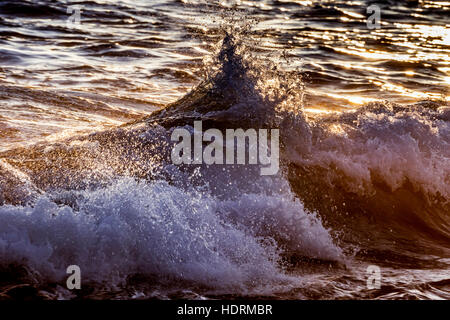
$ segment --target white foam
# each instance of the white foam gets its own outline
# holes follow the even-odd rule
[[[83,279],[119,285],[129,274],[140,273],[157,276],[161,279],[172,277],[192,281],[218,289],[243,292],[248,291],[287,288],[297,280],[284,274],[279,266],[280,250],[278,242],[282,241],[289,249],[311,256],[330,259],[339,259],[341,254],[329,235],[314,215],[307,214],[299,202],[282,195],[247,194],[234,200],[218,200],[206,192],[186,191],[170,185],[165,181],[140,182],[127,177],[103,189],[67,193],[58,198],[77,198],[78,211],[66,205],[58,205],[47,195],[41,196],[33,206],[17,206],[5,205],[0,207],[0,260],[4,263],[24,263],[36,271],[45,279],[60,281],[64,278],[67,266],[74,264],[81,266]]]
[[[445,198],[450,199],[450,127],[445,108],[436,110],[418,105],[395,110],[388,105],[379,103],[370,105],[359,110],[345,113],[341,115],[326,116],[319,122],[314,131],[313,143],[308,153],[292,156],[291,160],[302,165],[310,165],[336,169],[328,171],[329,176],[338,172],[343,173],[348,188],[353,192],[361,193],[372,192],[374,179],[381,180],[393,190],[400,188],[408,180],[416,189],[431,195],[439,195]]]

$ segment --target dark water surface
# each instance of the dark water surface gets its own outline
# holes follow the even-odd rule
[[[450,293],[450,110],[448,102],[450,79],[450,3],[442,1],[218,1],[171,0],[97,1],[0,1],[0,297],[95,298],[218,298],[261,297],[299,299],[449,299]],[[262,178],[255,169],[246,167],[212,167],[178,168],[170,163],[170,134],[176,126],[191,126],[194,119],[208,121],[205,126],[223,128],[279,128],[282,142],[280,174]],[[73,264],[82,267],[83,291],[74,293],[65,289],[66,267]],[[374,3],[381,9],[380,29],[368,29],[366,8]],[[381,268],[381,289],[367,288],[367,267],[371,265]],[[167,106],[166,112],[154,112]]]

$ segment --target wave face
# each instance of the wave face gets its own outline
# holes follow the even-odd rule
[[[348,59],[321,47],[319,59],[334,57],[315,74],[316,63],[309,59],[303,71],[284,66],[295,61],[294,57],[274,58],[247,19],[243,25],[233,21],[246,10],[275,20],[285,9],[271,16],[264,7],[244,8],[237,5],[225,24],[213,32],[206,49],[195,45],[197,52],[207,49],[215,53],[203,62],[191,52],[183,52],[174,38],[156,36],[161,32],[179,32],[180,24],[206,41],[207,36],[199,26],[179,22],[179,2],[160,1],[156,6],[138,2],[135,10],[125,1],[120,5],[107,4],[116,14],[104,17],[101,4],[90,0],[85,18],[87,23],[103,17],[114,27],[124,31],[117,24],[127,20],[139,32],[161,20],[168,21],[168,30],[156,30],[133,43],[123,34],[120,42],[102,43],[93,29],[79,27],[84,37],[95,39],[82,44],[77,37],[57,39],[83,53],[86,64],[73,66],[62,58],[51,89],[37,84],[30,86],[12,80],[29,59],[25,52],[16,59],[3,59],[13,66],[7,79],[0,84],[7,101],[0,116],[0,138],[7,146],[0,152],[0,298],[23,297],[58,299],[83,298],[243,298],[331,299],[336,298],[424,299],[449,298],[450,232],[450,110],[447,102],[437,99],[413,102],[389,93],[390,102],[372,102],[356,109],[342,103],[343,96],[324,101],[329,81],[336,82],[334,67]],[[261,176],[259,166],[173,165],[170,156],[174,144],[170,138],[174,129],[184,128],[192,132],[195,120],[202,120],[203,128],[276,128],[280,130],[280,172],[273,176]],[[0,24],[14,24],[9,17],[14,14],[26,21],[49,15],[59,22],[53,27],[67,36],[69,30],[60,20],[66,11],[44,1],[35,11],[26,0],[23,4],[3,3]],[[327,25],[329,12],[355,18],[355,28],[362,22],[348,12],[356,5],[333,2],[307,9],[295,2],[269,2],[272,7],[283,6],[308,20],[319,16],[317,23]],[[176,65],[151,71],[150,82],[131,61],[157,58],[158,49],[170,51],[175,62],[181,54],[192,55]],[[66,268],[74,263],[82,268],[83,290],[76,292],[65,289]],[[33,124],[32,115],[45,115],[51,125],[74,124],[76,131],[43,138],[52,129]],[[367,266],[376,265],[382,269],[382,287],[376,291],[366,288]],[[92,57],[106,59],[135,70],[139,78],[109,70]],[[81,72],[87,77],[76,81],[96,90],[69,90],[74,84],[63,83],[68,74]],[[180,94],[169,89],[179,83],[197,85],[177,100],[160,109],[161,105]],[[139,92],[140,80],[156,89],[152,103]],[[426,69],[421,60],[415,72],[441,77],[435,68]],[[339,93],[355,84],[343,85],[348,73],[339,72]],[[405,62],[393,61],[383,66],[396,71]],[[354,60],[355,66],[376,68],[371,63]],[[315,37],[314,30],[306,28],[307,42]],[[407,94],[437,90],[421,90],[416,84]],[[380,81],[365,74],[358,74],[365,81]],[[19,139],[27,140],[31,136],[39,142],[31,145]],[[25,124],[22,129],[14,127],[12,119]],[[404,6],[392,10],[403,17]],[[198,9],[207,9],[200,3],[190,1]],[[313,60],[315,53],[309,52],[303,57]],[[296,39],[289,32],[280,38]],[[368,84],[360,84],[352,95]],[[438,16],[440,10],[427,9]],[[25,36],[19,29],[14,36]],[[272,41],[284,40],[273,36]]]

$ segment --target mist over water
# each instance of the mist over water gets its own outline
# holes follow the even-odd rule
[[[298,299],[369,298],[394,299],[450,298],[450,110],[448,102],[450,72],[449,4],[437,1],[380,1],[381,28],[368,29],[366,9],[373,1],[160,1],[88,1],[75,3],[81,6],[80,23],[68,23],[70,1],[0,1],[0,295],[5,296],[20,283],[35,289],[35,298],[74,298],[76,294],[64,289],[67,265],[80,265],[86,289],[77,295],[87,298],[221,298],[258,297]],[[260,177],[258,166],[175,166],[170,162],[171,132],[180,127],[191,130],[195,120],[201,120],[206,128],[276,128],[280,130],[280,171],[276,176]],[[382,274],[381,289],[371,290],[366,287],[368,265],[380,266]]]

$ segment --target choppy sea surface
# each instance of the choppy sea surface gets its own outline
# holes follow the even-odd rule
[[[306,1],[284,0],[244,1],[157,0],[109,1],[1,1],[0,6],[0,298],[87,299],[267,298],[288,299],[450,299],[450,20],[450,1]],[[191,129],[195,120],[202,120],[205,128],[278,128],[281,136],[280,171],[276,176],[261,176],[256,166],[175,166],[170,160],[172,131],[180,127]],[[66,289],[66,267],[77,264],[82,270],[83,287],[77,292]],[[367,23],[369,6],[380,8],[379,26],[372,30]],[[368,285],[373,274],[374,267],[380,271],[380,288]]]

